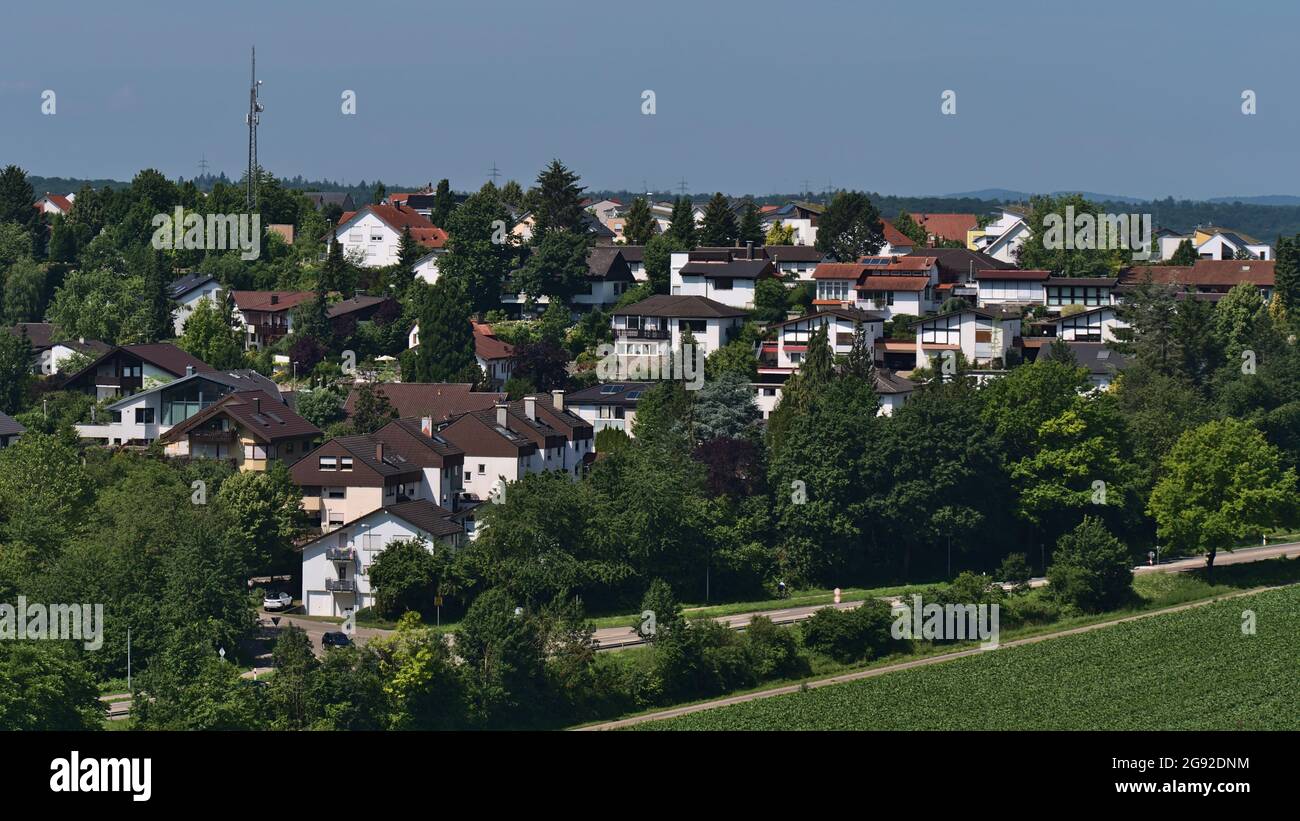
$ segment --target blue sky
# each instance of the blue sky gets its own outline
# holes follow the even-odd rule
[[[215,169],[237,176],[245,163],[249,45],[257,45],[263,88],[261,163],[276,174],[409,184],[448,177],[456,188],[478,187],[495,161],[505,177],[528,182],[551,157],[561,157],[591,188],[673,188],[683,176],[693,192],[720,190],[735,194],[846,187],[900,194],[939,194],[995,187],[1034,191],[1073,189],[1139,196],[1198,197],[1300,193],[1299,3],[1283,2],[873,2],[660,0],[652,3],[521,2],[243,3],[69,2],[10,4],[0,39],[0,163],[17,163],[36,175],[129,178],[143,166],[192,177],[203,154]],[[956,116],[940,114],[940,95],[948,88],[958,93]],[[41,115],[41,91],[57,92],[57,114]],[[1258,114],[1241,114],[1242,90],[1256,91]],[[340,113],[343,90],[357,92],[357,115]],[[657,113],[641,114],[641,92],[655,90]]]

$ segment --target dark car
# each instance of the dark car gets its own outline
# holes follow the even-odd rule
[[[348,646],[353,643],[346,633],[339,631],[325,632],[322,637],[322,645],[326,647],[335,646]]]

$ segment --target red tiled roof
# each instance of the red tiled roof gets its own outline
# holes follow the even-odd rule
[[[428,248],[443,248],[448,238],[446,231],[434,225],[427,217],[404,206],[394,205],[368,205],[358,210],[344,213],[340,218],[338,225],[342,226],[362,212],[368,210],[399,234],[405,228],[409,228],[414,239],[421,245]]]
[[[976,229],[978,225],[976,214],[952,213],[942,213],[930,214],[914,212],[909,215],[930,234],[948,240],[965,243],[967,239],[967,231]]]
[[[507,359],[513,357],[513,347],[493,335],[489,324],[472,322],[473,327],[476,355],[484,360]]]
[[[379,391],[385,395],[400,417],[406,418],[430,416],[439,421],[458,414],[492,408],[497,401],[504,400],[506,394],[495,392],[473,392],[469,383],[386,383],[379,386]],[[353,388],[344,403],[344,414],[350,417],[355,407],[357,392]]]
[[[812,275],[814,279],[851,279],[855,280],[861,276],[867,266],[857,263],[837,263],[821,263],[816,266]]]
[[[884,238],[892,247],[911,247],[915,245],[914,240],[904,234],[889,221],[882,221],[884,232]]]
[[[232,298],[236,306],[241,310],[249,310],[269,312],[276,312],[290,309],[312,298],[314,293],[305,291],[242,291],[236,290],[231,292]]]
[[[57,207],[65,214],[69,212],[72,208],[72,202],[69,201],[66,196],[57,194],[47,193],[34,205],[39,206],[40,202],[47,199]]]
[[[865,276],[857,285],[856,289],[860,291],[923,291],[929,283],[929,279],[924,277],[896,276],[898,275],[872,276]]]
[[[1121,273],[1120,285],[1133,285],[1142,281],[1149,271],[1154,282],[1165,284],[1177,283],[1183,285],[1230,287],[1241,282],[1248,282],[1262,286],[1274,286],[1274,261],[1246,260],[1199,260],[1192,266],[1134,266]]]

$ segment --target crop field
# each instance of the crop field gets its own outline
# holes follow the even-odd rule
[[[998,650],[918,669],[720,708],[638,726],[654,730],[1158,730],[1300,729],[1300,587],[1291,587],[1033,644]],[[1243,634],[1244,611],[1255,613],[1255,635]]]

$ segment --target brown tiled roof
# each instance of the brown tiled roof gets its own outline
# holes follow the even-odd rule
[[[626,259],[622,254],[620,246],[596,246],[589,251],[587,260],[588,264],[588,278],[609,281],[622,281],[629,282],[634,280],[631,270]]]
[[[159,368],[177,376],[185,375],[187,366],[193,366],[196,372],[206,372],[214,370],[210,365],[171,343],[149,343],[124,346],[122,349]]]
[[[435,537],[452,535],[464,531],[463,526],[454,519],[456,514],[439,506],[429,500],[419,499],[387,506],[382,508],[387,512],[402,519]]]
[[[886,220],[882,220],[882,224],[884,231],[884,238],[891,246],[898,247],[910,247],[916,244],[912,238],[904,234],[891,222]]]
[[[823,262],[816,266],[812,275],[814,279],[848,279],[857,280],[864,272],[867,267],[859,263]]]
[[[25,432],[25,428],[19,423],[11,417],[0,411],[0,436],[11,436]]]
[[[883,276],[866,276],[855,286],[858,291],[923,291],[931,281],[926,277],[915,277],[891,275]]]
[[[873,272],[881,270],[892,271],[924,271],[936,266],[936,257],[929,254],[911,254],[907,255],[887,257],[881,256],[864,257],[859,262],[867,265],[868,269]],[[878,263],[885,260],[889,261],[883,265]]]
[[[439,434],[462,450],[467,457],[490,456],[500,456],[515,458],[537,452],[537,445],[528,437],[496,425],[495,418],[495,408],[487,411],[460,414],[439,429]]]
[[[914,212],[909,215],[930,234],[949,240],[965,243],[967,239],[967,231],[974,230],[978,227],[978,221],[975,214],[952,213],[940,213],[930,214]]]
[[[424,430],[422,419],[400,419],[391,422],[373,434],[375,440],[384,442],[387,449],[406,458],[409,462],[420,467],[440,467],[462,464],[464,454],[462,450],[438,434],[434,421],[427,434]]]
[[[241,430],[256,439],[267,443],[320,435],[321,430],[276,398],[260,390],[235,392],[227,395],[199,413],[174,426],[159,437],[162,441],[172,442],[179,441],[190,431],[212,418],[219,416],[226,416],[235,422]]]
[[[390,300],[390,297],[381,297],[366,295],[358,295],[329,306],[327,310],[328,317],[332,319],[379,305]]]
[[[470,383],[382,383],[378,390],[385,395],[400,417],[410,418],[433,417],[435,422],[441,422],[456,414],[493,407],[494,403],[505,398],[505,394],[496,392],[474,392]],[[345,415],[350,417],[354,411],[358,392],[354,387],[349,393],[343,407]]]
[[[1249,282],[1257,285],[1269,287],[1274,285],[1274,261],[1246,260],[1199,260],[1192,266],[1134,266],[1121,272],[1120,285],[1134,285],[1142,281],[1149,272],[1154,282],[1164,284],[1176,283],[1181,285],[1230,287],[1241,282]]]
[[[715,262],[701,261],[689,261],[679,270],[682,275],[698,275],[708,277],[751,278],[757,279],[762,277],[774,275],[775,271],[772,261],[765,259],[731,259],[726,261]]]
[[[235,290],[230,293],[237,309],[267,312],[276,312],[290,309],[314,297],[314,293],[307,291],[243,291]]]
[[[594,438],[594,429],[590,423],[568,410],[562,411],[555,409],[551,395],[535,395],[535,406],[536,414],[543,423],[566,436],[571,441],[575,441]],[[525,399],[521,399],[510,403],[511,413],[524,417],[526,409]]]
[[[66,196],[58,194],[46,193],[40,200],[47,199],[61,210],[65,214],[69,212],[73,206],[72,202],[68,200]],[[40,199],[36,202],[39,206]]]

